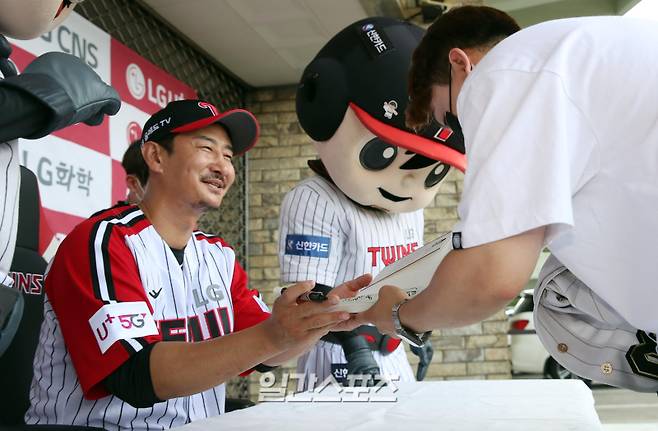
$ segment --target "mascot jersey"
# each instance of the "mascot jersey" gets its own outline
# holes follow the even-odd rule
[[[310,280],[329,286],[336,286],[365,273],[370,273],[374,276],[386,266],[423,245],[423,209],[405,213],[389,213],[360,206],[349,199],[334,185],[322,177],[314,176],[301,182],[286,194],[281,209],[279,254],[282,282]],[[332,364],[346,364],[346,360],[341,345],[321,341],[298,360],[298,372],[308,375],[315,374],[318,384],[326,379],[332,371]],[[383,375],[403,381],[415,381],[414,374],[409,364],[402,343],[389,355],[372,352]]]

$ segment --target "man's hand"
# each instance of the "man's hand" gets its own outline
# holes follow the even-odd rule
[[[328,296],[335,295],[341,299],[344,298],[354,297],[359,290],[369,285],[372,280],[372,274],[364,274],[353,280],[348,281],[332,289]],[[350,331],[367,322],[362,323],[356,318],[360,315],[352,314],[348,319],[338,323],[330,331]]]
[[[342,327],[353,329],[361,325],[371,323],[375,325],[381,333],[395,337],[396,336],[392,318],[392,306],[407,298],[407,294],[402,290],[394,286],[389,285],[381,288],[378,295],[378,300],[372,307],[365,311],[352,315],[348,321],[341,323]]]
[[[26,67],[22,74],[0,81],[0,86],[6,86],[18,89],[34,97],[51,110],[52,116],[48,120],[45,127],[24,138],[35,139],[44,136],[56,130],[81,122],[91,125],[99,125],[103,120],[105,115],[113,115],[118,112],[121,102],[117,92],[110,86],[103,82],[99,76],[85,63],[80,59],[72,55],[58,52],[49,52],[38,57]]]
[[[368,273],[338,286],[329,293],[325,301],[320,302],[300,300],[299,296],[310,291],[315,284],[311,281],[301,282],[288,287],[275,302],[273,306],[272,316],[262,324],[268,325],[268,332],[272,334],[271,339],[283,352],[265,361],[264,365],[279,365],[297,356],[311,348],[323,336],[331,330],[340,330],[341,323],[349,321],[350,317],[349,313],[343,312],[330,312],[329,310],[338,303],[340,299],[354,296],[358,290],[368,285],[372,278]]]
[[[334,306],[338,304],[340,299],[354,296],[356,292],[370,283],[373,276],[366,274],[337,286],[327,296],[327,300],[321,302],[307,301],[298,301],[299,297],[313,288],[315,282],[309,281],[299,282],[287,288],[274,303],[272,309],[272,316],[266,322],[270,327],[273,342],[282,350],[310,346],[314,344],[331,330],[340,330],[341,323],[350,320],[349,313],[337,311],[328,311]]]
[[[399,315],[402,324],[412,332],[419,333],[434,329],[459,327],[483,320],[509,303],[526,284],[535,266],[544,242],[545,227],[540,227],[508,238],[469,248],[450,251],[441,262],[427,288],[414,297],[400,308]],[[393,305],[405,299],[402,290],[390,287],[383,287],[379,292],[378,302],[369,309],[356,315],[348,321],[355,326],[371,322],[384,334],[393,334],[393,328],[391,310]]]
[[[359,290],[369,285],[372,280],[372,274],[363,274],[355,279],[345,282],[337,286],[329,292],[328,297],[335,296],[339,299],[354,297]]]

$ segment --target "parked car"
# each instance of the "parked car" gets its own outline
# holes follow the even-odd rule
[[[510,328],[508,334],[511,353],[512,373],[517,374],[523,373],[540,374],[545,378],[564,379],[580,378],[565,368],[549,355],[536,334],[533,318],[534,303],[533,298],[533,289],[525,289],[520,295],[514,306],[507,309],[506,313],[510,322]],[[590,382],[585,379],[586,384]]]

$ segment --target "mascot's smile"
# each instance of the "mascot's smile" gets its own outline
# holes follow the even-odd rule
[[[401,197],[393,194],[380,187],[378,187],[378,189],[381,195],[385,198],[394,202],[399,202],[412,199],[412,197]]]

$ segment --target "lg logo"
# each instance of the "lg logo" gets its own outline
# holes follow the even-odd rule
[[[146,92],[146,81],[143,73],[139,66],[133,63],[131,63],[126,70],[126,83],[129,91],[134,98],[140,101],[144,96]]]
[[[127,129],[127,133],[128,143],[132,143],[136,141],[141,138],[142,133],[142,129],[140,125],[136,122],[132,121],[128,124]]]
[[[147,100],[163,108],[171,101],[176,100],[181,100],[185,98],[184,92],[175,93],[167,88],[163,84],[153,81],[151,77],[146,77],[140,67],[134,63],[130,63],[126,69],[126,83],[129,91],[133,98],[137,100],[141,100],[146,96]]]
[[[198,106],[202,108],[207,109],[210,111],[213,116],[217,116],[218,114],[217,108],[213,105],[209,103],[205,102],[198,102]]]

